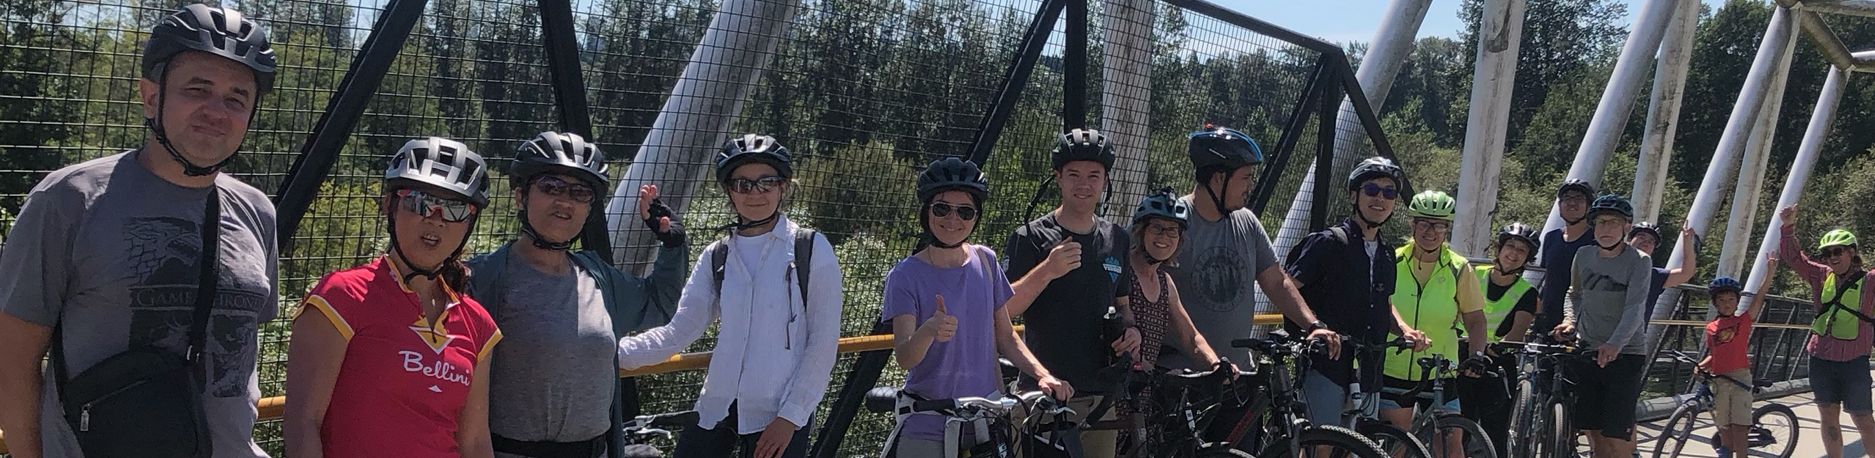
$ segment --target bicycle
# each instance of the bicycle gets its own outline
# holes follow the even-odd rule
[[[622,425],[624,456],[628,457],[645,456],[663,456],[664,452],[653,445],[654,441],[662,441],[667,442],[673,439],[674,435],[670,429],[678,429],[695,426],[698,421],[698,413],[692,410],[655,415],[638,416]]]
[[[1251,458],[1251,454],[1231,448],[1229,444],[1206,442],[1202,435],[1221,403],[1215,401],[1222,398],[1234,383],[1225,363],[1207,371],[1143,372],[1135,377],[1136,382],[1129,392],[1140,392],[1138,388],[1150,388],[1151,395],[1144,413],[1147,422],[1158,427],[1141,429],[1135,433],[1141,435],[1134,446],[1122,452],[1121,456],[1141,456],[1183,458]],[[1253,373],[1238,372],[1235,379],[1240,380],[1254,376]]]
[[[864,407],[874,413],[895,413],[901,418],[920,413],[935,413],[946,417],[944,440],[944,456],[978,458],[1009,458],[1015,456],[1015,447],[1021,445],[1015,438],[1024,437],[1023,429],[1019,428],[1011,413],[1019,406],[1031,407],[1030,411],[1058,415],[1074,413],[1069,409],[1054,402],[1052,397],[1038,391],[1023,393],[1014,398],[965,397],[941,399],[923,399],[894,387],[878,387],[866,392]],[[894,458],[903,422],[897,422],[888,436],[879,456],[883,458]],[[966,449],[961,443],[962,429],[967,426],[972,427],[978,438],[988,437],[979,443]],[[1079,456],[1077,448],[1072,456]],[[1021,456],[1034,456],[1026,453]]]
[[[1450,359],[1438,354],[1416,360],[1421,369],[1421,383],[1414,389],[1403,394],[1406,399],[1425,399],[1430,401],[1429,408],[1417,411],[1413,417],[1411,431],[1432,450],[1430,457],[1448,457],[1450,453],[1447,439],[1453,434],[1458,434],[1462,453],[1465,458],[1497,458],[1495,446],[1479,424],[1458,412],[1446,410],[1445,381],[1457,371]],[[1487,370],[1486,377],[1497,377],[1496,373],[1491,373]]]
[[[1433,456],[1431,451],[1419,437],[1379,417],[1381,397],[1376,393],[1364,393],[1360,384],[1362,368],[1357,365],[1354,378],[1349,387],[1349,407],[1344,416],[1347,420],[1344,425],[1375,442],[1390,456],[1402,458],[1429,458]],[[1414,342],[1401,338],[1397,338],[1382,344],[1370,345],[1359,341],[1344,339],[1343,344],[1352,346],[1357,355],[1356,362],[1383,361],[1387,350],[1414,349]]]
[[[1291,372],[1291,361],[1300,373],[1307,373],[1310,356],[1325,351],[1321,341],[1314,339],[1292,339],[1285,331],[1272,331],[1268,338],[1235,339],[1231,343],[1232,347],[1253,349],[1258,354],[1256,375],[1247,379],[1257,384],[1259,392],[1250,397],[1251,405],[1224,442],[1235,448],[1243,444],[1258,446],[1259,456],[1277,457],[1386,458],[1387,453],[1371,441],[1352,430],[1336,425],[1311,425],[1307,418],[1307,405],[1300,399],[1301,379]]]
[[[1699,415],[1714,410],[1714,397],[1709,384],[1716,379],[1758,392],[1773,384],[1765,380],[1754,380],[1749,383],[1721,375],[1697,371],[1697,378],[1689,398],[1684,401],[1668,419],[1655,447],[1654,458],[1678,458],[1689,442],[1702,442],[1693,440],[1693,432],[1710,425],[1715,427],[1715,434],[1707,439],[1715,452],[1720,448],[1716,430],[1725,426],[1717,424],[1716,418],[1711,423],[1702,423]],[[1800,430],[1794,411],[1786,405],[1770,402],[1753,409],[1747,439],[1750,449],[1766,451],[1779,458],[1788,458],[1793,454]],[[1672,351],[1673,357],[1682,362],[1697,365],[1698,360],[1680,351]]]
[[[1583,445],[1572,422],[1573,410],[1576,400],[1563,365],[1573,361],[1593,359],[1597,353],[1594,349],[1582,349],[1570,344],[1556,344],[1548,337],[1539,337],[1525,343],[1504,345],[1502,350],[1515,352],[1522,374],[1519,378],[1517,399],[1514,403],[1509,449],[1512,456],[1538,458],[1575,458]]]

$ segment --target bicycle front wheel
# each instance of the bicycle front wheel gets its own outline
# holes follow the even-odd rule
[[[1533,382],[1525,380],[1518,383],[1518,393],[1513,404],[1513,411],[1508,439],[1507,450],[1513,457],[1538,457],[1542,448],[1539,444],[1544,444],[1541,433],[1546,430],[1547,417],[1543,413],[1540,393],[1536,393]]]
[[[1571,415],[1572,411],[1562,403],[1549,403],[1548,409],[1550,413],[1548,438],[1552,445],[1549,450],[1549,456],[1556,458],[1579,458],[1582,450],[1587,450],[1586,438],[1574,427]]]
[[[1359,433],[1372,441],[1382,449],[1388,456],[1398,458],[1429,458],[1433,456],[1425,443],[1405,430],[1390,423],[1379,421],[1364,421],[1359,424]]]
[[[1778,458],[1790,458],[1793,454],[1800,430],[1795,413],[1788,407],[1782,404],[1771,403],[1759,407],[1753,411],[1753,424],[1750,430],[1749,439],[1751,449],[1765,451]]]
[[[1667,420],[1656,442],[1653,458],[1678,458],[1696,427],[1698,412],[1694,404],[1688,403],[1676,409]]]
[[[1262,450],[1261,457],[1336,458],[1390,458],[1387,454],[1375,443],[1344,427],[1323,425],[1309,427],[1300,431],[1296,441],[1301,446],[1299,451],[1290,449],[1290,442],[1284,438],[1276,438]]]
[[[1421,431],[1419,437],[1429,448],[1436,451],[1434,456],[1451,456],[1444,451],[1454,440],[1466,458],[1497,458],[1495,446],[1478,423],[1459,414],[1449,413],[1436,418],[1431,428]],[[1436,430],[1438,434],[1432,434]]]

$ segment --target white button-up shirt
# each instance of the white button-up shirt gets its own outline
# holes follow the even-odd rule
[[[622,368],[631,369],[665,361],[701,337],[712,322],[718,322],[719,333],[703,387],[695,405],[701,427],[712,428],[727,417],[732,402],[738,407],[738,434],[758,433],[778,417],[804,428],[825,394],[837,355],[843,303],[842,273],[830,243],[823,237],[814,238],[809,290],[803,304],[794,259],[794,233],[799,227],[781,216],[774,231],[752,238],[733,237],[711,244],[693,270],[671,323],[619,340],[618,357]],[[720,299],[715,288],[709,252],[721,246],[729,249]],[[747,264],[741,250],[765,250],[756,266]]]

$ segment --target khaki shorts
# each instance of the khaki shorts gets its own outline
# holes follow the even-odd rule
[[[1715,377],[1708,382],[1714,397],[1714,413],[1716,425],[1741,425],[1748,426],[1752,424],[1752,412],[1753,394],[1751,390],[1731,381],[1735,380],[1748,384],[1752,383],[1752,374],[1748,368],[1721,374],[1733,380]]]

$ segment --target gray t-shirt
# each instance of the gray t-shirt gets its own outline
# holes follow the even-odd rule
[[[1568,297],[1573,302],[1566,311],[1567,319],[1576,324],[1578,334],[1590,348],[1604,344],[1612,344],[1622,347],[1621,354],[1646,355],[1646,339],[1641,338],[1648,318],[1646,301],[1651,285],[1652,263],[1648,256],[1631,247],[1623,246],[1622,252],[1611,258],[1600,257],[1598,246],[1591,245],[1578,249],[1572,262],[1572,281]]]
[[[200,274],[202,221],[209,189],[186,188],[161,179],[136,161],[134,151],[77,164],[54,172],[33,189],[7,239],[8,244],[0,258],[0,312],[42,326],[66,325],[63,336],[68,372],[74,377],[104,359],[136,345],[154,345],[184,353]],[[207,326],[205,409],[215,458],[267,456],[252,440],[259,390],[256,369],[258,324],[276,318],[278,306],[275,208],[262,192],[225,174],[214,181],[221,194],[218,293]],[[45,456],[80,457],[75,440],[60,411],[53,370],[47,369],[40,419]]]
[[[555,275],[541,272],[514,255],[505,266],[507,284],[498,310],[489,310],[503,334],[502,344],[495,347],[490,367],[490,430],[496,435],[522,441],[578,442],[604,434],[609,429],[611,400],[618,380],[615,367],[616,348],[611,321],[595,279],[575,266],[569,275]]]
[[[1249,361],[1248,349],[1230,348],[1229,341],[1250,336],[1254,327],[1256,274],[1276,265],[1278,261],[1265,229],[1254,213],[1247,209],[1239,209],[1220,221],[1208,221],[1194,213],[1183,238],[1177,267],[1169,268],[1184,307],[1196,328],[1218,354],[1240,364]],[[1191,207],[1192,201],[1181,198],[1181,203]]]

